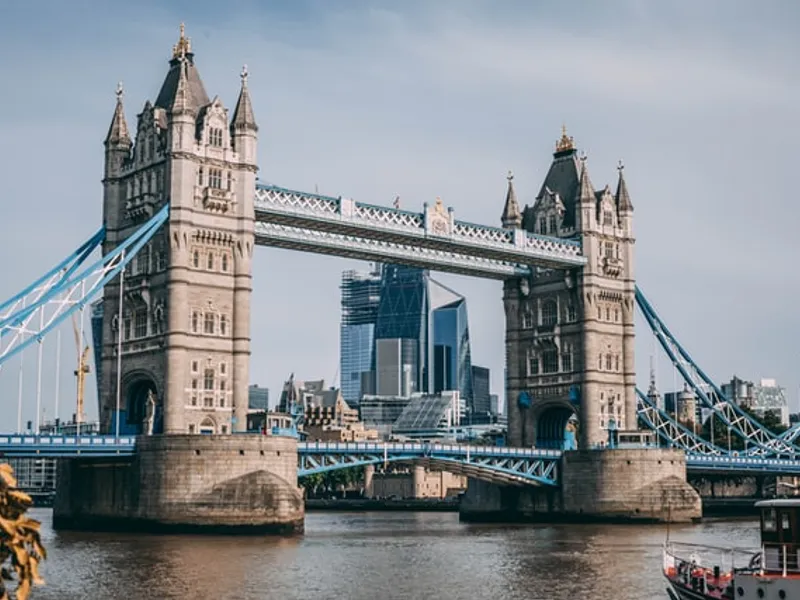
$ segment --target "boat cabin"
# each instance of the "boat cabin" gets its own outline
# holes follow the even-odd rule
[[[761,570],[765,573],[786,575],[800,573],[800,566],[798,562],[798,547],[800,547],[800,499],[774,499],[757,502],[756,506],[761,512],[760,530],[762,550],[762,559]]]

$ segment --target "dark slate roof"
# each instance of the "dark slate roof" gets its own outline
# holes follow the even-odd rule
[[[564,204],[565,210],[563,227],[575,227],[575,202],[579,189],[581,166],[575,149],[568,150],[554,153],[554,157],[543,184],[537,197],[537,201],[543,198],[548,191],[559,194]]]
[[[244,75],[240,94],[235,108],[231,125],[232,129],[237,130],[245,130],[249,129],[253,131],[258,130],[246,81],[246,75]]]
[[[187,79],[187,109],[196,111],[210,102],[199,73],[193,62],[193,54],[187,52],[186,57],[187,65],[186,69]],[[180,68],[181,62],[180,58],[173,58],[169,63],[170,67],[157,98],[155,106],[169,110],[173,107],[180,77]]]
[[[130,146],[131,141],[125,117],[120,93],[118,97],[114,114],[112,120],[105,142],[106,145],[125,145]]]
[[[501,217],[501,220],[504,227],[511,226],[520,226],[521,220],[521,215],[519,206],[513,184],[513,175],[509,172],[508,179],[508,188],[503,213]]]

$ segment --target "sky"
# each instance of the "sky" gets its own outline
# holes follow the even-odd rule
[[[615,185],[617,160],[622,159],[635,210],[636,274],[639,285],[692,356],[714,379],[774,377],[787,388],[795,410],[799,385],[797,239],[796,136],[800,128],[800,81],[798,77],[800,6],[793,1],[679,0],[668,3],[628,0],[533,3],[522,0],[354,1],[333,3],[320,0],[193,2],[32,0],[25,3],[0,2],[0,47],[3,93],[0,102],[0,178],[3,182],[0,228],[0,299],[9,297],[63,257],[101,225],[103,142],[113,111],[117,81],[124,81],[126,113],[130,127],[147,99],[154,99],[165,75],[180,21],[184,21],[206,89],[233,110],[239,87],[239,74],[245,62],[259,131],[260,179],[283,186],[387,205],[399,194],[403,208],[418,210],[439,195],[465,221],[499,225],[508,169],[513,170],[519,200],[531,204],[547,171],[562,123],[585,152],[594,186]],[[337,383],[341,270],[367,266],[356,261],[258,247],[254,263],[251,380],[276,393],[288,375]],[[492,392],[503,394],[504,316],[499,282],[436,274],[436,278],[468,297],[473,362],[492,368]],[[17,420],[18,367],[8,364],[0,374],[0,428]],[[46,340],[42,395],[48,418],[53,416],[55,344]],[[641,320],[637,324],[637,373],[645,386],[654,343]],[[26,353],[23,390],[26,420],[35,414],[35,352]],[[72,366],[59,375],[63,418],[74,404]],[[674,374],[663,357],[655,359],[661,388],[670,389]],[[66,330],[62,362],[75,361],[70,330]],[[93,380],[86,400],[96,415]]]

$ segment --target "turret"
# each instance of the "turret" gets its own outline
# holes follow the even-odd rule
[[[584,154],[581,158],[581,167],[578,188],[575,201],[576,220],[579,230],[586,232],[595,228],[597,215],[597,200],[595,190],[591,182],[588,171],[587,163],[587,159]]]
[[[510,170],[507,177],[508,183],[506,198],[504,208],[501,219],[503,228],[510,229],[516,229],[521,227],[522,223],[522,217],[513,184],[513,174]]]
[[[121,81],[116,88],[116,106],[105,142],[105,178],[111,178],[119,176],[123,163],[129,156],[132,143],[124,113],[123,98],[123,87]]]
[[[623,173],[624,169],[624,163],[620,160],[618,166],[619,175],[615,199],[621,228],[629,235],[632,233],[633,206],[629,195]]]
[[[241,73],[241,88],[230,126],[230,133],[233,146],[243,163],[256,164],[256,146],[258,127],[256,123],[247,84],[248,74],[247,66],[245,64]]]

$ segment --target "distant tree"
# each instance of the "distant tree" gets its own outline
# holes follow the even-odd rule
[[[33,584],[39,585],[44,583],[38,572],[39,563],[46,557],[46,551],[41,543],[39,522],[24,515],[32,504],[31,497],[17,489],[17,482],[13,475],[13,469],[7,464],[0,464],[0,600],[10,600],[9,590],[6,586],[6,582],[17,581],[15,596],[16,600],[28,600]]]
[[[355,466],[353,467],[337,469],[326,472],[303,476],[300,480],[300,485],[304,487],[309,497],[317,497],[321,493],[327,495],[335,492],[340,489],[345,489],[352,486],[355,486],[364,481],[364,466]]]

